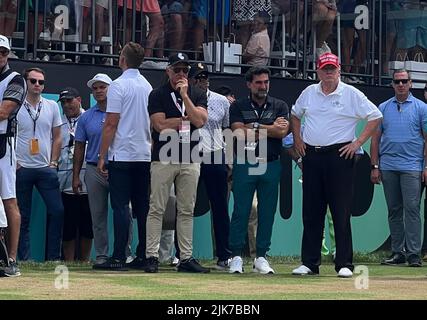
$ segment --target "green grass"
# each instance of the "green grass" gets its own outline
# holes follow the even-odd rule
[[[59,263],[39,263],[29,262],[21,264],[22,276],[17,278],[0,278],[0,300],[11,299],[80,299],[84,300],[101,299],[117,299],[188,300],[198,299],[205,300],[232,300],[237,299],[247,300],[330,299],[334,300],[355,299],[427,299],[427,268],[411,268],[404,266],[397,267],[381,266],[378,262],[387,254],[380,253],[376,254],[355,254],[355,266],[366,265],[369,272],[369,289],[357,289],[354,283],[358,283],[360,274],[354,274],[352,279],[338,279],[330,258],[325,259],[320,271],[320,276],[291,276],[292,269],[299,265],[299,257],[270,257],[269,260],[276,271],[276,275],[260,275],[251,272],[251,259],[245,259],[245,273],[241,275],[230,274],[214,270],[209,274],[192,274],[178,273],[171,267],[162,265],[158,274],[149,274],[137,271],[119,272],[107,272],[93,271],[90,265],[74,263],[68,265],[69,275],[69,289],[55,289],[55,280],[59,276],[53,272]],[[202,261],[202,265],[214,267],[215,261]]]

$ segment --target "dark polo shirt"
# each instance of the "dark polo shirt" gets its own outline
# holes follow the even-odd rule
[[[174,91],[168,81],[166,84],[154,90],[150,93],[148,105],[148,111],[150,116],[156,113],[164,113],[166,119],[180,117],[182,116],[181,112],[177,107],[174,102],[171,95],[172,92],[176,95],[177,102],[182,109],[182,99],[179,91]],[[195,87],[189,86],[188,91],[190,99],[196,107],[199,106],[207,109],[207,96],[205,92]],[[153,128],[152,129],[152,138],[153,142],[152,157],[152,161],[160,161],[159,157],[160,149],[166,144],[170,142],[170,137],[165,141],[159,141],[160,133]],[[188,148],[182,146],[184,145],[179,142],[179,162],[182,162],[183,151],[187,153]],[[196,147],[199,141],[190,141],[190,152],[195,147]],[[198,129],[191,123],[190,133]],[[190,156],[186,154],[184,159]],[[170,157],[170,152],[167,153]]]
[[[246,124],[257,122],[266,125],[272,125],[278,117],[283,117],[287,120],[289,120],[289,110],[288,105],[284,101],[268,96],[266,102],[265,106],[259,106],[248,97],[236,101],[230,108],[230,126],[236,122],[240,122]],[[267,137],[267,159],[270,161],[278,159],[281,152],[282,139]],[[255,151],[256,156],[260,155],[258,154],[258,145]]]

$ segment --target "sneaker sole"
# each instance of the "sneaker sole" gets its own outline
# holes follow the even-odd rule
[[[10,277],[12,278],[14,277],[18,277],[22,275],[20,274],[22,273],[18,272],[14,274],[10,274],[4,273],[5,278],[6,277]]]
[[[337,275],[338,278],[352,278],[353,275]]]
[[[262,272],[255,268],[253,268],[252,271],[253,273],[257,273],[265,275],[271,274],[275,274],[274,270],[266,272]]]

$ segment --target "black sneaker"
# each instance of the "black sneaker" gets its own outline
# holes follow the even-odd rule
[[[181,260],[179,264],[177,266],[177,271],[180,272],[199,273],[209,273],[210,269],[202,267],[198,262],[197,260],[192,257],[190,258],[185,260]]]
[[[157,257],[150,257],[146,259],[146,262],[145,266],[144,271],[148,273],[158,273],[159,261]]]
[[[95,264],[91,267],[95,270],[106,270],[123,271],[127,271],[125,262],[121,260],[120,260],[110,257],[104,262],[99,264]]]
[[[407,260],[408,260],[408,266],[411,267],[422,267],[422,262],[419,256],[417,255],[410,255]]]
[[[389,258],[385,259],[380,263],[383,265],[390,265],[394,266],[395,265],[403,264],[407,261],[406,260],[405,256],[401,253],[393,253]]]
[[[140,270],[144,270],[146,265],[146,261],[147,261],[145,258],[137,257],[130,262],[131,263],[126,263],[126,267],[132,269]]]
[[[9,261],[9,266],[7,266],[3,269],[4,273],[4,276],[9,277],[16,277],[21,276],[20,270],[16,261],[10,258]]]
[[[229,264],[231,260],[232,259],[228,259],[224,260],[218,260],[215,266],[215,269],[222,271],[225,271],[229,270]]]

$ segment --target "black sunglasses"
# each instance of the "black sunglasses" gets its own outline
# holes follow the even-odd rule
[[[208,79],[208,75],[206,73],[202,73],[198,75],[194,78],[198,80],[201,79]]]
[[[393,79],[393,83],[396,84],[401,84],[399,83],[406,84],[411,80],[409,79]]]
[[[0,55],[3,56],[8,56],[9,52],[9,50],[0,50]]]
[[[45,84],[45,80],[40,80],[32,78],[27,79],[34,85],[35,84],[38,82],[39,85],[43,85]]]
[[[190,69],[190,67],[188,66],[184,67],[176,67],[172,68],[173,72],[177,74],[181,72],[181,70],[184,74],[188,74],[188,73]]]

